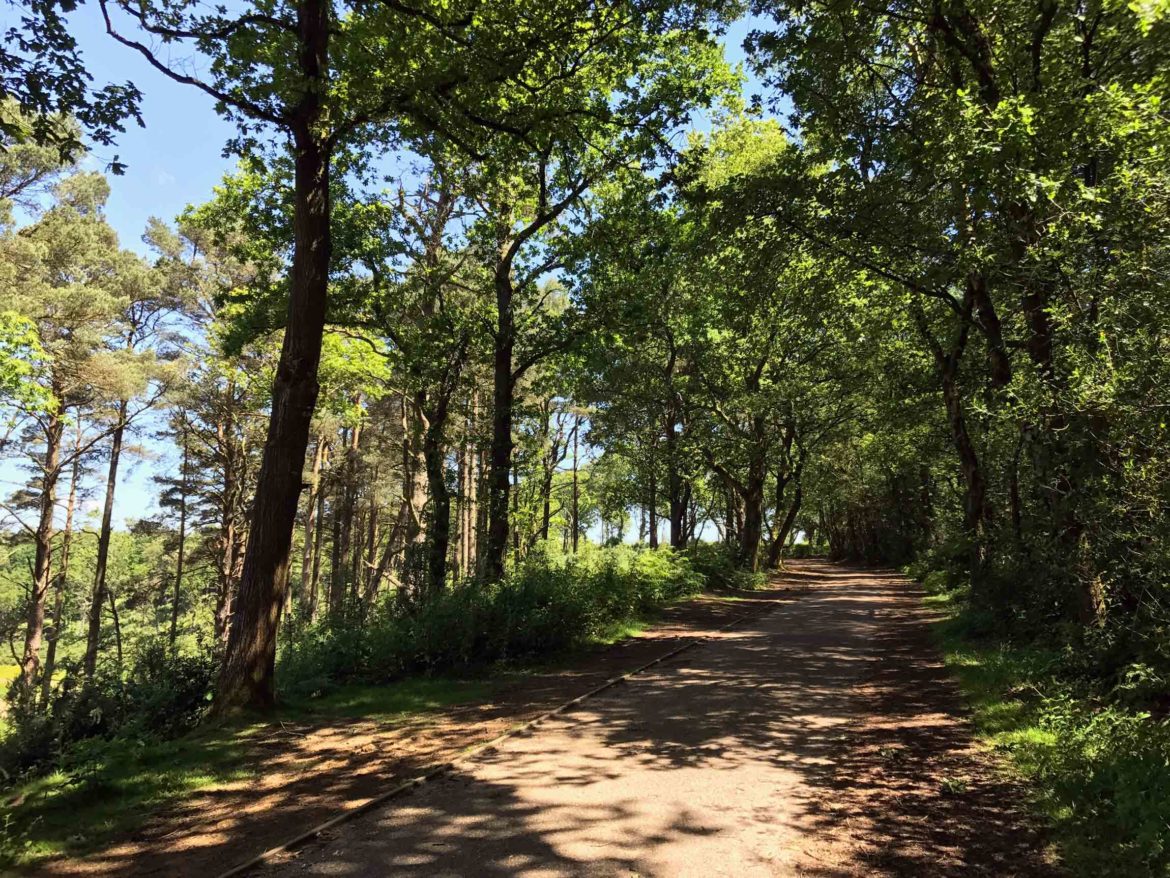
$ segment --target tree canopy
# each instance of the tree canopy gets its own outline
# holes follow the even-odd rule
[[[56,739],[117,734],[82,712],[84,696],[146,673],[144,661],[199,662],[183,728],[214,712],[271,708],[291,687],[393,676],[556,648],[630,610],[691,592],[696,581],[753,584],[797,553],[904,568],[960,597],[987,634],[1060,645],[1101,702],[1156,718],[1170,673],[1170,455],[1166,454],[1170,375],[1170,15],[1164,2],[758,0],[744,52],[763,93],[746,101],[743,75],[724,60],[724,30],[748,9],[720,2],[268,2],[209,8],[179,0],[97,0],[110,37],[166,77],[210,95],[238,132],[226,149],[239,163],[202,202],[145,229],[145,257],[123,247],[103,211],[112,183],[80,164],[83,143],[109,144],[138,105],[135,86],[93,87],[59,4],[29,5],[0,61],[0,397],[4,454],[21,478],[5,501],[0,615],[20,666],[11,701],[21,723],[57,724]],[[153,461],[157,505],[124,510],[118,462]],[[79,521],[90,498],[101,507],[92,534]]]

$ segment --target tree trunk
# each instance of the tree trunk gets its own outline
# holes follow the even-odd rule
[[[677,415],[672,411],[668,416],[666,426],[667,462],[667,487],[670,517],[669,527],[670,533],[670,545],[676,549],[686,549],[686,523],[687,501],[683,478],[678,465],[678,444],[679,436]]]
[[[300,582],[301,588],[301,605],[302,615],[306,618],[311,618],[316,602],[315,590],[316,586],[313,573],[315,555],[314,548],[319,545],[316,533],[317,516],[319,504],[318,500],[321,488],[321,475],[324,458],[326,440],[324,434],[319,434],[317,438],[306,506]]]
[[[472,575],[477,568],[477,535],[479,515],[478,508],[478,493],[480,474],[478,463],[479,456],[473,448],[469,448],[467,452],[467,487],[466,510],[464,518],[464,526],[466,530],[466,535],[464,543],[464,568],[463,572],[465,576]],[[469,422],[469,431],[471,426]]]
[[[757,571],[759,566],[759,548],[762,540],[764,523],[765,489],[763,466],[755,468],[757,472],[752,473],[741,498],[743,510],[739,547],[740,563],[747,569],[753,572]]]
[[[345,455],[340,481],[336,485],[333,518],[333,539],[329,600],[329,613],[337,613],[343,608],[346,596],[352,585],[352,569],[351,560],[354,519],[357,509],[357,464],[361,433],[361,424],[343,430],[343,444]]]
[[[772,531],[767,562],[768,569],[775,569],[780,566],[783,544],[780,538],[782,517],[781,513],[784,503],[787,485],[791,481],[792,475],[783,465],[778,468],[776,479],[776,484],[774,504],[774,525]]]
[[[503,576],[508,545],[509,527],[509,499],[513,445],[512,430],[514,394],[513,355],[515,336],[514,317],[512,311],[512,283],[508,273],[510,265],[502,263],[497,272],[495,282],[498,316],[494,339],[492,428],[488,482],[488,530],[484,561],[484,575],[490,581],[496,581]]]
[[[984,560],[983,542],[983,526],[987,518],[986,500],[987,484],[977,452],[966,426],[963,403],[953,368],[942,369],[942,386],[945,406],[951,431],[953,444],[958,455],[964,486],[964,526],[971,544],[971,576],[973,584],[980,579]]]
[[[92,678],[96,665],[100,642],[101,616],[103,605],[106,601],[106,581],[117,476],[123,443],[128,402],[124,400],[119,402],[116,414],[117,419],[112,439],[102,518],[95,565],[95,575],[90,607],[86,648],[83,661],[83,675],[86,680]]]
[[[470,459],[465,436],[460,444],[457,459],[457,497],[456,526],[457,530],[455,572],[458,578],[466,577],[468,565],[468,500],[470,492]]]
[[[649,476],[648,521],[648,541],[650,549],[655,549],[659,547],[657,501],[657,489],[656,474],[652,462]]]
[[[443,427],[445,419],[439,412],[429,424],[424,436],[424,453],[430,509],[427,531],[427,588],[430,596],[439,595],[445,587],[447,575],[447,556],[450,540],[450,497],[445,478],[445,466],[446,450],[443,437]]]
[[[116,604],[116,597],[113,589],[107,589],[106,594],[110,607],[115,636],[116,653],[119,673],[123,670],[124,661],[122,632],[120,624],[120,619]]]
[[[354,580],[355,566],[352,562],[354,543],[355,518],[358,512],[358,475],[359,453],[363,425],[359,422],[350,429],[344,469],[344,485],[341,517],[340,545],[337,549],[341,577],[339,595],[343,597],[348,590],[351,594],[356,586]]]
[[[81,464],[82,426],[79,416],[76,431],[76,441],[73,455],[70,486],[67,502],[60,561],[60,569],[56,576],[56,583],[52,630],[51,635],[48,640],[41,689],[41,703],[47,705],[51,692],[52,678],[55,668],[57,646],[62,633],[64,621],[64,602],[68,581],[68,574],[73,528],[73,522]]]
[[[169,642],[173,649],[176,643],[178,622],[180,611],[180,596],[184,571],[187,516],[187,484],[189,460],[189,445],[185,434],[183,440],[183,457],[180,474],[181,489],[180,494],[180,508],[178,542],[173,594]]]
[[[787,544],[789,537],[792,533],[794,522],[800,510],[803,498],[803,488],[798,479],[792,501],[781,525],[773,542],[769,559],[769,566],[773,569],[779,568],[782,560],[783,549]]]
[[[220,714],[235,708],[271,708],[275,702],[274,670],[278,627],[288,581],[290,550],[312,417],[319,389],[318,374],[325,323],[331,251],[329,165],[331,144],[323,140],[319,129],[323,122],[322,94],[328,67],[329,5],[321,0],[300,0],[297,6],[300,66],[307,84],[294,112],[295,183],[293,225],[294,241],[287,326],[274,384],[270,422],[258,478],[249,538],[230,637],[218,680],[215,707]]]
[[[518,563],[521,557],[521,546],[520,533],[516,523],[518,521],[519,501],[519,491],[514,489],[511,493],[511,499],[512,523],[511,528],[513,564]]]
[[[219,581],[216,597],[216,605],[214,619],[216,644],[226,644],[230,635],[232,606],[235,590],[235,581],[237,550],[237,539],[234,520],[228,515],[221,523],[221,532],[222,554],[218,576]]]
[[[572,450],[572,485],[571,508],[571,550],[573,554],[577,554],[580,529],[579,508],[579,440],[580,416],[575,416],[573,431]]]
[[[312,567],[309,581],[308,604],[308,618],[311,623],[315,623],[318,619],[319,607],[319,596],[320,570],[323,547],[325,490],[318,489],[316,500],[316,516],[317,524],[314,530]]]
[[[332,615],[338,612],[344,596],[344,583],[342,575],[341,543],[342,519],[344,486],[340,480],[335,479],[333,485],[333,499],[331,505],[331,551],[329,585],[327,596],[327,614]],[[342,448],[345,443],[344,433],[342,439]]]
[[[380,534],[380,505],[377,501],[377,492],[371,488],[367,513],[366,534],[366,543],[363,555],[361,584],[363,596],[367,606],[375,593],[371,586],[371,582],[377,559],[377,551]],[[375,482],[378,474],[375,469]]]

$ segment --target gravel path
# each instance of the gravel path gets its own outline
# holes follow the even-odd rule
[[[1015,808],[1022,794],[996,770],[992,757],[974,746],[955,692],[927,638],[927,614],[916,589],[900,577],[809,562],[797,567],[784,582],[807,587],[801,596],[674,658],[463,765],[453,773],[340,827],[263,872],[293,876],[691,876],[1050,875],[1041,838]]]

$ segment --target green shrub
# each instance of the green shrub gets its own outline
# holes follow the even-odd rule
[[[973,703],[978,727],[996,748],[1007,752],[1016,768],[1029,780],[1038,803],[1053,825],[1057,842],[1071,874],[1087,876],[1170,876],[1170,721],[1150,707],[1166,695],[1165,679],[1153,666],[1134,663],[1118,674],[1103,672],[1114,665],[1108,655],[1114,639],[1108,630],[1073,639],[1064,628],[1028,637],[1003,625],[1002,618],[987,606],[967,601],[965,588],[947,592],[951,615],[938,629],[948,661]]]
[[[539,548],[497,585],[468,581],[419,604],[407,604],[389,596],[361,626],[325,624],[299,633],[282,647],[278,683],[285,694],[319,694],[346,680],[385,681],[408,673],[445,671],[555,654],[601,636],[613,627],[660,606],[701,591],[708,580],[689,557],[667,548],[652,550],[623,546],[600,549],[591,548],[576,556],[556,556]],[[721,581],[745,581],[719,560]]]
[[[1153,721],[1149,714],[1112,707],[1101,708],[1064,694],[1044,700],[1039,725],[1051,737],[1052,745],[1033,752],[1036,779],[1050,809],[1064,825],[1071,859],[1080,873],[1098,875],[1170,875],[1170,723]]]
[[[709,543],[701,543],[689,549],[687,554],[694,568],[704,579],[708,588],[716,590],[748,590],[759,588],[766,580],[765,573],[752,573],[739,565],[732,550],[723,544]]]
[[[217,664],[209,653],[190,656],[175,655],[162,640],[145,641],[132,657],[129,673],[124,678],[112,669],[102,669],[83,685],[68,685],[76,678],[68,677],[65,686],[55,693],[48,705],[28,709],[14,702],[8,717],[9,732],[0,742],[0,770],[9,778],[43,770],[48,766],[84,761],[84,754],[94,749],[94,743],[118,739],[171,738],[196,726],[210,702]]]

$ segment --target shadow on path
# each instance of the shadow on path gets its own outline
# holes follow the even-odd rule
[[[462,767],[460,771],[340,828],[271,869],[289,875],[641,875],[972,876],[1041,876],[1056,871],[1044,860],[1042,839],[1015,808],[1021,792],[998,774],[989,755],[975,747],[955,690],[929,641],[927,616],[916,588],[895,574],[807,562],[784,576],[784,582],[807,590],[801,598],[699,646]]]

